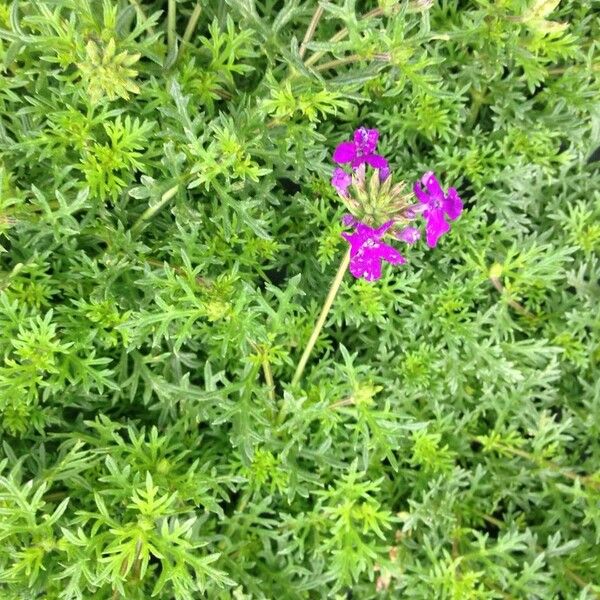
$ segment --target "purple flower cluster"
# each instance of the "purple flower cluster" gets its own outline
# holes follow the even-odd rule
[[[343,231],[342,235],[350,245],[351,259],[349,269],[354,277],[372,281],[379,279],[382,274],[382,260],[394,264],[403,264],[407,260],[394,248],[380,240],[388,229],[393,225],[393,221],[389,221],[378,228],[374,229],[360,222],[355,223],[355,231],[350,234]]]
[[[375,153],[379,135],[378,130],[361,127],[354,134],[353,141],[343,142],[338,145],[335,150],[333,156],[334,163],[343,164],[349,163],[353,171],[363,164],[367,164],[374,168],[379,170],[380,179],[383,181],[388,177],[390,172],[387,160],[382,156]],[[347,195],[347,189],[352,181],[352,176],[338,166],[334,171],[331,182],[341,196]]]
[[[413,189],[415,195],[424,207],[423,216],[426,222],[426,238],[428,246],[432,248],[436,246],[439,239],[442,235],[450,230],[450,226],[445,218],[446,216],[452,221],[456,220],[463,210],[463,204],[455,188],[449,188],[447,193],[445,194],[439,182],[431,170],[423,175],[420,182],[415,182]],[[420,185],[425,185],[425,191]]]
[[[426,243],[431,248],[435,247],[440,237],[451,229],[448,220],[455,221],[463,210],[463,204],[455,188],[451,188],[445,193],[433,172],[429,170],[413,187],[413,191],[419,203],[406,207],[399,221],[403,223],[413,221],[421,215],[425,222]],[[345,215],[342,222],[345,226],[355,228],[352,233],[341,233],[350,245],[350,272],[356,277],[371,281],[379,279],[382,274],[382,260],[394,264],[402,264],[407,261],[394,247],[383,242],[384,235],[395,225],[401,225],[392,219],[375,229],[357,220],[350,215]],[[349,163],[354,171],[362,165],[368,165],[378,170],[380,181],[385,181],[390,175],[389,165],[386,159],[375,152],[379,136],[378,130],[361,127],[355,132],[353,141],[343,142],[337,146],[333,155],[334,162],[341,164]],[[332,185],[342,197],[347,198],[349,187],[352,183],[352,175],[336,166],[331,181]],[[395,232],[395,237],[409,245],[415,244],[421,237],[420,228],[410,225]]]

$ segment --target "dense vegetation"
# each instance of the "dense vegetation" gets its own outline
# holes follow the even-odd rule
[[[589,159],[600,142],[599,3],[586,0],[428,0],[370,2],[278,0],[1,0],[0,13],[0,402],[0,598],[8,600],[259,598],[590,599],[600,596],[600,284],[600,164]],[[380,129],[379,145],[396,177],[410,185],[429,169],[460,192],[466,210],[434,249],[416,243],[406,265],[385,266],[382,279],[372,283],[347,275],[300,383],[289,383],[347,245],[340,236],[345,208],[330,183],[333,148],[361,125]]]

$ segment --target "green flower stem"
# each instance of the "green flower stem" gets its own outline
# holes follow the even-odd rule
[[[307,48],[307,45],[312,39],[316,30],[316,28],[322,16],[324,11],[323,7],[319,4],[310,22],[308,27],[304,38],[301,44],[299,51],[300,58],[303,58]]]
[[[503,452],[524,458],[536,464],[538,467],[554,471],[566,478],[579,483],[585,487],[591,488],[596,490],[600,490],[600,482],[594,475],[580,474],[569,468],[565,468],[561,465],[549,460],[542,459],[522,449],[503,444],[496,444],[496,447]]]
[[[354,54],[343,58],[333,60],[317,65],[314,69],[318,71],[328,70],[336,68],[360,61],[368,61],[372,59],[358,54]],[[391,58],[388,54],[376,54],[371,58],[376,62],[389,62]]]
[[[319,51],[309,57],[309,58],[303,62],[307,66],[311,66],[327,53],[327,51]],[[344,28],[330,38],[329,43],[336,43],[344,39],[348,34],[348,29]]]
[[[265,380],[269,390],[269,396],[272,401],[276,401],[275,390],[275,385],[272,370],[268,358],[265,357],[262,361],[262,367]]]
[[[197,2],[190,17],[183,36],[181,45],[178,56],[178,59],[180,59],[184,53],[186,47],[189,43],[196,28],[201,12],[202,8],[200,2]]]
[[[349,56],[342,58],[329,61],[316,66],[315,70],[319,71],[332,69],[349,64],[366,59],[358,54],[354,54]]]
[[[358,19],[362,20],[367,20],[371,18],[381,16],[385,14],[385,9],[381,7],[378,7],[366,13]],[[332,37],[329,41],[329,43],[336,43],[344,39],[348,35],[349,31],[347,28],[343,28]],[[306,67],[314,64],[328,52],[326,51],[318,51],[307,59],[305,62]],[[390,14],[394,14],[399,10],[399,6],[397,7],[392,7],[388,10]]]
[[[299,381],[302,375],[311,353],[330,310],[339,289],[345,273],[348,268],[350,260],[350,249],[349,247],[340,265],[324,303],[319,316],[306,347],[296,369],[294,376],[292,380],[292,385],[296,385]]]
[[[169,55],[173,54],[174,55],[176,43],[176,0],[168,0],[167,27],[167,35],[168,53]]]
[[[144,224],[144,223],[150,219],[170,200],[175,196],[179,188],[179,184],[169,189],[163,194],[158,202],[149,206],[133,225],[131,229],[132,233],[136,235]]]

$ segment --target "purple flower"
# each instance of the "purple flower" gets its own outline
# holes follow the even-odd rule
[[[415,227],[406,227],[406,228],[397,233],[396,236],[398,239],[410,245],[412,245],[418,241],[421,237],[421,233],[419,229]]]
[[[403,256],[393,247],[381,241],[381,239],[387,230],[393,225],[393,221],[389,221],[376,230],[358,221],[355,225],[355,230],[352,234],[344,232],[340,235],[350,243],[350,264],[349,269],[352,275],[357,278],[363,278],[367,281],[378,280],[382,274],[382,261],[386,261],[392,264],[402,264],[406,262]]]
[[[387,160],[382,156],[375,153],[379,134],[376,129],[367,129],[361,126],[354,134],[354,141],[350,142],[342,142],[336,148],[333,155],[333,161],[339,164],[350,163],[352,168],[356,169],[362,164],[368,164],[374,168],[379,169],[381,181],[385,180],[389,175],[389,168]]]
[[[347,196],[347,189],[352,182],[352,176],[339,167],[334,170],[331,181],[332,186],[336,189],[341,196]]]
[[[435,247],[440,236],[449,231],[450,227],[444,216],[446,216],[453,221],[461,214],[463,208],[463,204],[455,188],[449,188],[447,194],[445,194],[439,182],[431,170],[423,175],[420,182],[415,183],[413,189],[418,200],[425,205],[423,216],[426,221],[426,238],[428,246],[431,248]],[[425,186],[426,190],[422,190],[421,183]]]

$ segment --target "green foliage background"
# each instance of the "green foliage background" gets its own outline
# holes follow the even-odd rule
[[[0,4],[1,107],[0,136],[0,599],[25,599],[356,598],[598,598],[600,591],[600,440],[599,314],[600,178],[597,163],[586,161],[600,141],[599,4],[594,0],[412,0],[408,2],[324,2],[312,41],[300,47],[318,4],[311,1],[238,0],[190,1],[3,0]],[[340,221],[343,209],[329,184],[332,149],[362,124],[381,129],[381,146],[397,177],[410,183],[429,168],[460,191],[468,209],[436,249],[412,248],[407,266],[386,269],[382,280],[372,285],[347,276],[301,386],[288,385],[344,249]],[[274,394],[264,380],[263,364],[272,365]]]

